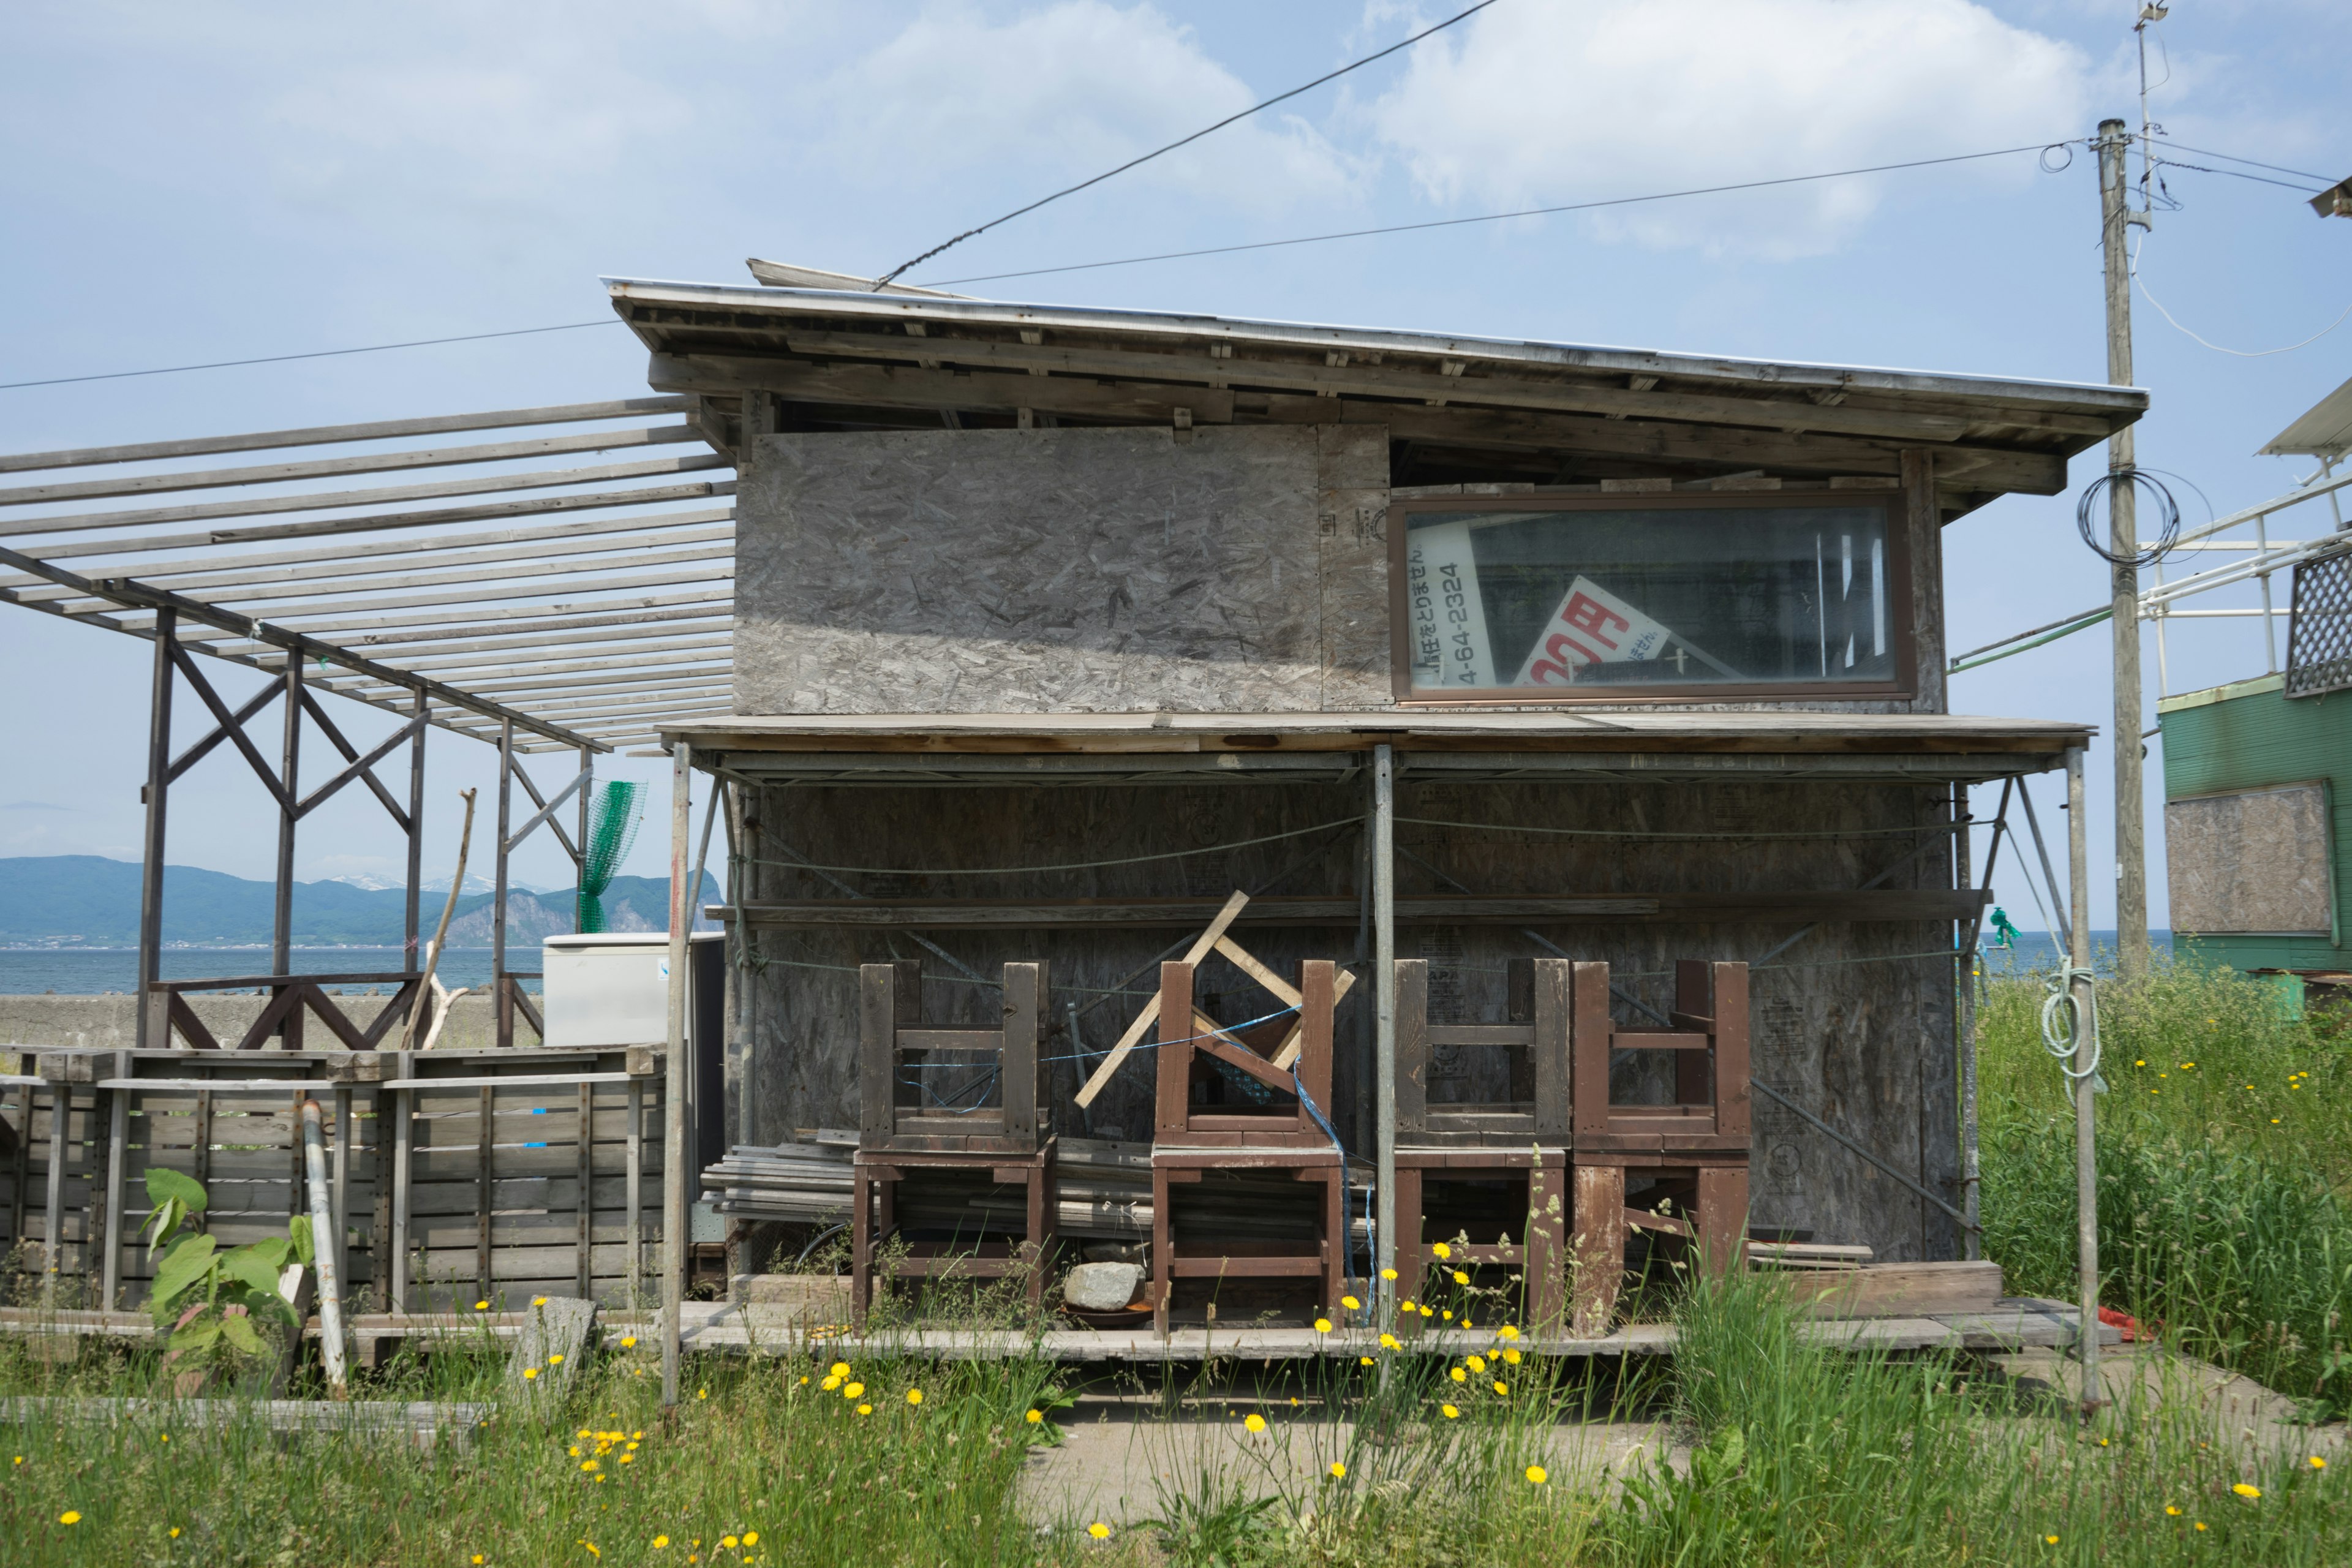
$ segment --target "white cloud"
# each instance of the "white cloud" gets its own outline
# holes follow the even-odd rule
[[[1414,50],[1402,80],[1369,109],[1378,135],[1395,151],[1425,196],[1449,205],[1539,205],[1713,185],[2055,140],[2085,132],[2089,65],[2073,46],[2003,21],[1970,0],[1592,0],[1574,5],[1501,5]],[[1625,210],[1587,220],[1605,234],[1654,244],[1786,257],[1832,250],[1866,218],[1901,176],[1878,175]],[[2023,157],[1979,171],[2021,178],[2033,164]]]
[[[887,42],[831,78],[821,91],[835,111],[822,155],[835,166],[856,168],[902,185],[977,169],[1015,174],[1042,196],[1058,182],[1090,176],[1248,107],[1262,96],[1202,50],[1193,34],[1149,5],[1121,8],[1100,0],[1066,0],[1001,23],[965,5],[930,8]],[[1278,208],[1308,195],[1343,195],[1356,176],[1356,165],[1302,120],[1276,112],[1238,123],[1121,177],[1116,187],[1156,185],[1246,207]]]

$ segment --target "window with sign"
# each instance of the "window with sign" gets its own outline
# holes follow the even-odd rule
[[[1909,581],[1898,497],[1666,495],[1500,501],[1494,498],[1398,502],[1392,512],[1392,583],[1401,696],[1423,700],[1661,699],[1772,695],[1901,695],[1911,689]]]

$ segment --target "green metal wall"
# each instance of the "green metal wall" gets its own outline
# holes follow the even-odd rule
[[[2334,873],[2337,931],[2352,934],[2352,691],[2287,700],[2280,678],[2273,677],[2159,702],[2167,800],[2325,779],[2331,781]],[[2196,935],[2176,931],[2178,948],[2239,968],[2339,969],[2352,965],[2352,952],[2332,945],[2326,936]]]

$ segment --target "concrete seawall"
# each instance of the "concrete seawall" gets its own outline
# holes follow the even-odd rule
[[[0,994],[0,1048],[26,1046],[100,1049],[131,1048],[136,1042],[135,998],[128,994]],[[189,996],[189,1004],[200,1020],[225,1045],[233,1045],[257,1017],[268,998],[249,995]],[[487,1049],[494,1047],[490,998],[485,994],[468,994],[458,998],[436,1044],[438,1049]],[[353,995],[335,999],[362,1027],[373,1020],[391,998]],[[313,1018],[306,1023],[304,1044],[311,1049],[340,1048],[340,1042]],[[536,1044],[527,1024],[518,1021],[518,1044]]]

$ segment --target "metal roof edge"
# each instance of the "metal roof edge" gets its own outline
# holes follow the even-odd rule
[[[1822,385],[2042,402],[2075,402],[2137,415],[2149,406],[2146,388],[2021,378],[1681,353],[1664,351],[1497,339],[1476,335],[1281,321],[1109,307],[1042,305],[953,298],[918,298],[851,291],[603,277],[616,310],[630,300],[724,307],[804,300],[849,315],[966,320],[1032,326],[1105,327],[1335,347],[1460,354],[1523,364],[1706,377],[1800,386]]]
[[[2284,673],[2272,673],[2265,676],[2159,699],[2156,706],[2158,717],[2173,712],[2284,689]]]

